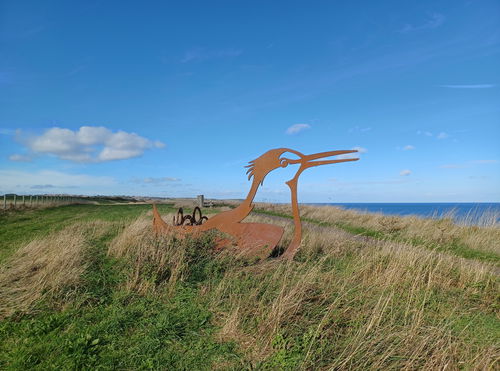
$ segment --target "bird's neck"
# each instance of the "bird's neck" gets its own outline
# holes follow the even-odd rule
[[[243,220],[253,209],[253,200],[257,192],[259,186],[263,179],[258,179],[254,178],[249,192],[247,196],[243,202],[236,208],[232,211],[238,216],[239,221]]]

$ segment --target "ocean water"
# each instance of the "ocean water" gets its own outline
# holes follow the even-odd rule
[[[379,213],[391,215],[416,215],[421,217],[432,218],[452,217],[457,223],[476,224],[490,224],[500,222],[500,203],[324,203],[320,204],[313,204],[319,206],[324,205],[337,206],[346,209],[352,209],[364,212],[375,213]]]

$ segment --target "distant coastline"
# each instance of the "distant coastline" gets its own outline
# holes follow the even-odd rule
[[[410,215],[415,215],[428,218],[434,218],[451,217],[457,222],[464,222],[468,224],[480,223],[482,218],[495,218],[498,223],[500,220],[500,203],[496,202],[474,203],[469,203],[308,203],[308,205],[323,206],[337,206],[346,209],[350,209],[363,212],[376,213],[380,213],[388,215],[397,215],[401,216]]]

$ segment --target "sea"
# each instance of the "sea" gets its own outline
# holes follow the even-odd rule
[[[500,223],[500,203],[316,203],[313,205],[322,206],[337,206],[346,209],[352,209],[363,212],[374,213],[380,213],[390,215],[414,215],[426,218],[452,218],[456,223],[466,224],[491,225]]]

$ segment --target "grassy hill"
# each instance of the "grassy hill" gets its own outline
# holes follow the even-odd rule
[[[236,247],[217,252],[213,247],[216,235],[210,232],[199,239],[180,239],[152,236],[150,205],[73,205],[0,214],[0,369],[64,369],[87,368],[116,369],[377,369],[498,369],[500,331],[499,302],[500,229],[496,226],[457,226],[450,221],[364,215],[334,208],[303,207],[304,235],[303,244],[294,260],[289,262],[270,257],[262,261],[238,255]],[[248,220],[282,225],[286,230],[282,243],[285,248],[293,233],[288,206],[260,205]],[[165,215],[174,212],[173,205],[160,205],[160,212]]]

